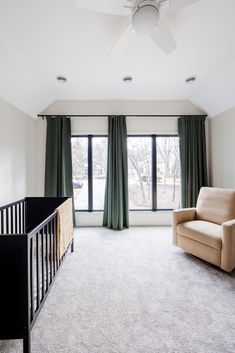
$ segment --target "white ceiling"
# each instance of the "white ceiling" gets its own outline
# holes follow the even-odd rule
[[[128,21],[128,18],[97,13],[77,7],[75,0],[0,0],[0,96],[31,115],[35,115],[55,100],[104,100],[115,99],[136,100],[189,99],[213,116],[235,105],[235,0],[202,0],[174,14],[165,15],[165,19],[174,35],[177,43],[177,50],[166,57],[146,36],[138,36],[119,58],[113,59],[109,54],[113,45]],[[134,76],[134,83],[125,86],[121,79],[126,74]],[[184,79],[194,74],[199,78],[194,85],[186,85]],[[58,74],[66,75],[68,82],[63,85],[57,83],[56,78]]]

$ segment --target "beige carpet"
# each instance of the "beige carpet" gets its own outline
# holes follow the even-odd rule
[[[134,228],[120,232],[111,231],[101,228],[80,229],[76,231],[75,253],[68,256],[58,276],[32,332],[32,353],[235,353],[235,272],[229,275],[212,266],[189,255],[171,245],[171,228],[159,228]],[[0,353],[22,353],[22,341],[0,341]]]

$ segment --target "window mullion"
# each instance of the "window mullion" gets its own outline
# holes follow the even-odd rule
[[[93,211],[93,174],[92,157],[92,135],[88,135],[88,211],[91,212]]]
[[[156,169],[157,164],[157,160],[156,141],[156,135],[152,135],[152,210],[155,211],[157,210],[157,167]]]

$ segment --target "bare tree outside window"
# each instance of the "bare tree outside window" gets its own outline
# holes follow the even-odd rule
[[[179,141],[178,137],[169,136],[163,137],[158,136],[156,141],[157,145],[157,205],[159,209],[167,209],[171,208],[174,209],[179,207],[180,180],[179,155]]]
[[[88,209],[88,141],[87,137],[75,137],[71,139],[72,143],[72,156],[73,178],[74,200],[75,205],[75,209]]]
[[[136,209],[138,208],[143,209],[148,209],[152,207],[151,192],[152,188],[151,184],[152,184],[151,157],[152,159],[151,137],[128,137],[128,159],[129,167],[128,165],[129,173],[129,209]]]
[[[132,137],[128,137],[129,185],[129,205],[130,209],[152,209],[152,136],[134,136]],[[160,137],[162,136],[156,136],[156,149],[157,153],[156,168],[156,172],[157,176],[156,181],[156,187],[157,209],[174,209],[179,207],[180,176],[179,173],[179,144],[178,137],[172,136]]]
[[[104,207],[105,184],[106,182],[107,159],[107,137],[93,137],[93,159],[92,163],[93,167],[93,208],[96,210],[102,210]]]

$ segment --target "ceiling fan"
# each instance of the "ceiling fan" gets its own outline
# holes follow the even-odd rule
[[[162,18],[161,14],[164,12],[174,12],[179,10],[200,0],[77,0],[77,5],[84,8],[99,12],[120,16],[130,16],[130,21],[127,27],[122,32],[112,49],[111,56],[116,57],[122,53],[136,34],[144,34],[149,36],[152,40],[165,54],[169,54],[176,49],[176,43],[174,38],[166,23]]]

